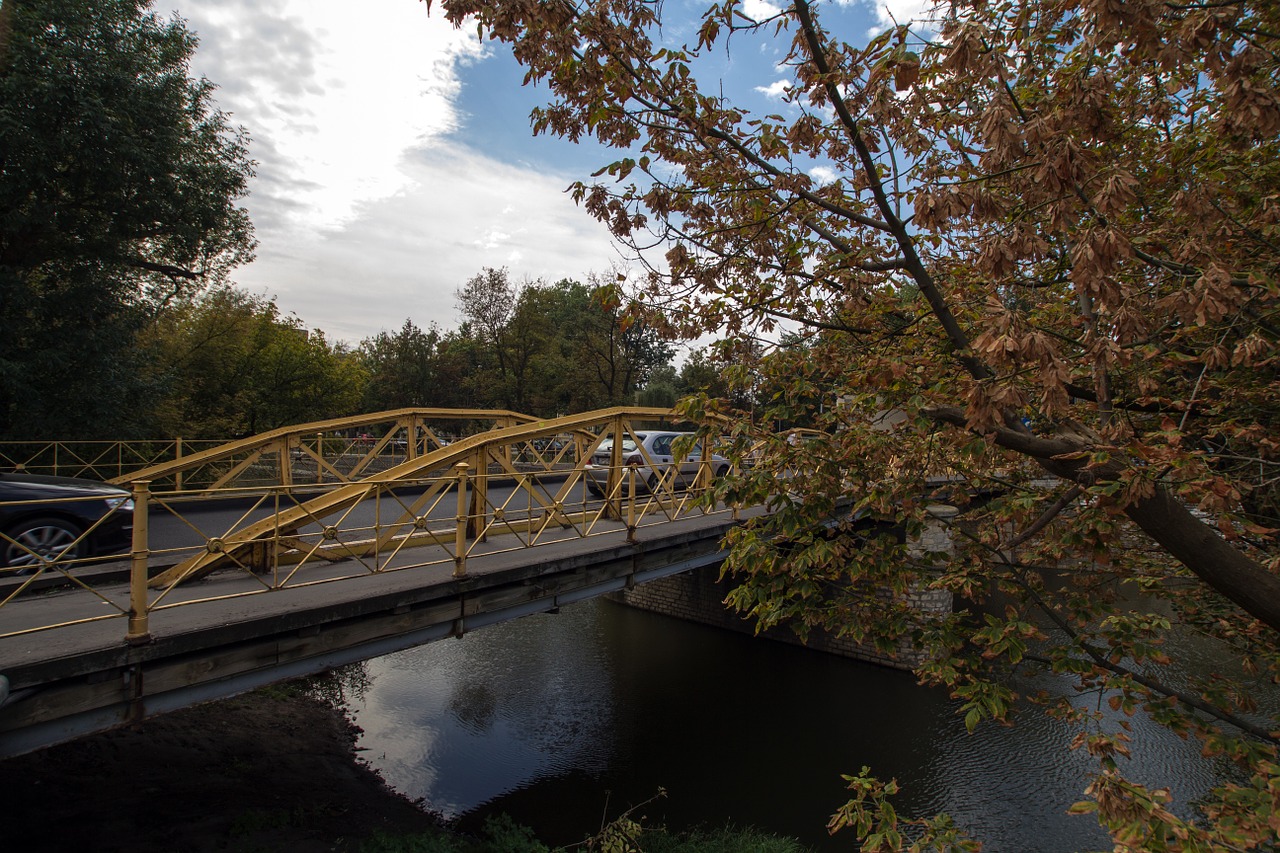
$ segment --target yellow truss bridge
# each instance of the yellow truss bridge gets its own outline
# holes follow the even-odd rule
[[[693,440],[677,443],[678,456],[656,457],[639,438],[646,429],[697,431],[668,408],[619,407],[552,419],[540,419],[505,410],[404,409],[292,426],[201,449],[179,442],[143,445],[34,443],[0,461],[7,469],[98,477],[132,492],[132,536],[129,554],[94,555],[74,546],[59,554],[36,554],[34,571],[0,570],[0,639],[90,621],[125,618],[129,643],[148,641],[153,613],[209,600],[251,595],[444,564],[456,579],[467,575],[469,558],[622,532],[633,543],[637,530],[691,516],[738,515],[738,509],[710,500],[710,486],[729,464],[714,452],[715,438],[728,424],[703,425],[702,439],[713,452],[689,458]],[[56,583],[84,589],[99,603],[92,615],[64,614],[55,621],[6,618],[25,594]],[[93,528],[81,531],[78,544],[93,540]],[[127,507],[106,512],[99,525]],[[0,530],[0,543],[15,541]]]

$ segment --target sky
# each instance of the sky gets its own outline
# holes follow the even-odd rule
[[[199,0],[159,0],[156,12],[179,14],[200,40],[190,71],[217,84],[216,104],[249,132],[256,173],[245,201],[259,241],[256,260],[232,274],[239,287],[274,298],[281,310],[333,340],[355,344],[382,331],[397,331],[407,318],[422,328],[458,326],[455,292],[485,267],[506,267],[514,281],[582,279],[624,262],[605,228],[574,204],[565,189],[614,159],[607,151],[530,134],[529,113],[544,92],[520,86],[523,74],[503,45],[478,40],[474,28],[456,29],[420,0]],[[780,42],[725,63],[722,80],[749,106],[777,111]],[[868,32],[891,11],[856,0],[830,0],[831,14],[845,16],[848,41]],[[667,0],[667,37],[678,39],[703,5],[686,0]],[[919,0],[893,0],[899,20]],[[766,0],[750,0],[747,7],[768,12]]]

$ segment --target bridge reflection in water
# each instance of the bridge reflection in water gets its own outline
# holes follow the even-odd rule
[[[0,603],[0,671],[8,691],[0,711],[0,755],[20,753],[128,721],[539,611],[721,560],[719,539],[748,509],[727,507],[708,498],[713,472],[704,458],[689,489],[677,489],[674,475],[642,488],[622,459],[620,440],[612,441],[604,496],[592,499],[583,482],[585,466],[606,439],[632,436],[644,424],[673,419],[670,409],[620,408],[544,421],[506,413],[408,409],[281,430],[113,476],[134,493],[133,548],[128,561],[46,559],[35,573],[6,579]],[[491,428],[448,443],[431,424],[476,421],[484,415]],[[213,501],[235,501],[234,519],[210,529],[202,515]],[[671,471],[641,449],[647,468]],[[345,433],[378,424],[383,428],[351,438]],[[57,593],[30,595],[56,581]]]

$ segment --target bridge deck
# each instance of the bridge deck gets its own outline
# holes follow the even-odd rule
[[[154,714],[461,633],[488,624],[538,612],[695,567],[717,564],[723,557],[718,541],[734,523],[726,514],[685,518],[637,531],[635,544],[627,543],[624,528],[587,539],[575,538],[512,551],[492,542],[468,558],[466,576],[454,579],[450,562],[244,595],[257,581],[239,572],[215,573],[182,593],[200,603],[159,609],[151,614],[151,642],[132,646],[124,643],[121,619],[101,620],[0,640],[0,674],[9,680],[10,697],[0,708],[0,756],[20,753]],[[105,603],[85,593],[64,591],[34,597],[6,614],[6,627],[14,630],[22,619],[45,625],[55,609],[71,619]],[[105,590],[127,602],[126,583]],[[340,563],[316,571],[342,573]]]

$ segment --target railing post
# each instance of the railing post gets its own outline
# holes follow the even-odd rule
[[[148,532],[150,481],[139,480],[132,483],[134,507],[133,517],[130,583],[130,606],[126,642],[131,645],[150,643],[148,597],[147,589],[149,553]]]
[[[316,466],[316,483],[319,484],[323,482],[323,476],[324,470],[321,461],[325,459],[324,448],[324,432],[316,432],[316,455],[317,459]]]
[[[613,434],[608,472],[606,482],[606,497],[607,517],[616,520],[622,520],[622,510],[617,492],[623,480],[622,463],[622,444],[625,433],[624,420],[619,417],[614,419],[612,427]]]
[[[175,439],[175,461],[180,462],[183,457],[183,440],[180,436]],[[183,486],[183,472],[180,470],[175,473],[175,491],[181,491]]]
[[[633,466],[628,466],[628,487],[626,522],[627,530],[627,542],[635,545],[636,517],[636,510],[635,503],[636,493],[637,469]]]
[[[457,493],[457,507],[455,545],[455,562],[454,577],[463,577],[466,573],[465,563],[466,559],[468,514],[467,486],[469,465],[465,462],[460,462],[455,466]]]

